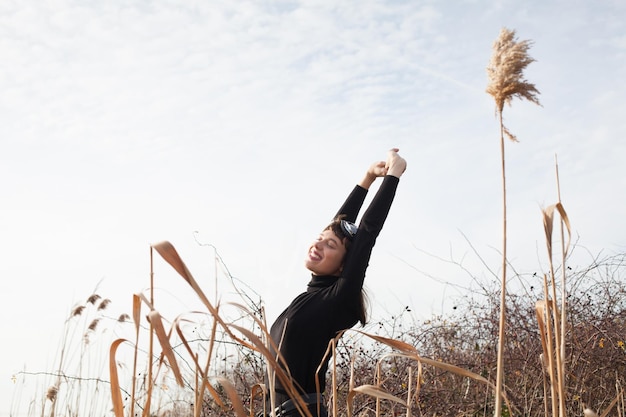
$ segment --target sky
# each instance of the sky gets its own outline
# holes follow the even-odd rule
[[[360,1],[146,1],[1,0],[0,5],[0,277],[1,334],[4,340],[0,366],[0,392],[14,392],[13,375],[22,370],[33,372],[52,369],[68,313],[95,292],[112,301],[112,311],[131,312],[132,294],[145,291],[150,284],[150,244],[170,240],[207,293],[224,301],[239,300],[223,269],[215,267],[215,249],[240,287],[263,300],[269,322],[307,285],[309,275],[302,265],[307,248],[372,162],[385,159],[387,150],[396,146],[408,163],[389,217],[375,248],[366,280],[374,320],[397,314],[408,306],[416,320],[449,313],[477,279],[497,281],[502,243],[502,191],[499,132],[493,99],[485,92],[491,47],[503,27],[515,30],[519,40],[533,41],[529,54],[536,60],[524,71],[525,78],[539,89],[541,106],[518,99],[504,109],[505,124],[520,140],[506,143],[508,259],[522,275],[548,270],[540,209],[558,202],[555,164],[557,160],[561,198],[571,222],[576,248],[571,263],[585,267],[596,257],[626,250],[626,176],[624,168],[626,125],[626,4],[621,1],[546,0]],[[156,256],[154,264],[158,308],[175,315],[196,308],[196,301],[183,282]],[[8,415],[8,397],[2,394],[0,416]]]

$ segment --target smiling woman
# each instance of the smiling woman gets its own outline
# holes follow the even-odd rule
[[[270,333],[275,354],[285,373],[289,376],[296,393],[300,395],[313,416],[326,417],[327,413],[322,396],[325,388],[325,375],[329,361],[323,359],[329,342],[341,331],[353,327],[358,321],[365,325],[366,315],[363,293],[363,283],[372,250],[390,209],[400,177],[406,169],[406,161],[398,155],[398,148],[389,150],[387,160],[373,163],[362,180],[353,190],[338,212],[331,224],[324,229],[316,241],[310,245],[304,266],[313,274],[306,292],[297,296],[272,325]],[[277,417],[302,415],[286,387],[270,373],[266,379],[266,387],[273,387],[273,392],[266,397],[266,410],[275,409]],[[354,223],[366,197],[369,188],[378,177],[384,177],[383,182],[357,227]]]

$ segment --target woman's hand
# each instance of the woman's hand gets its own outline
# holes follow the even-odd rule
[[[400,177],[406,168],[406,161],[398,155],[399,148],[393,148],[388,151],[388,156],[386,161],[377,161],[370,165],[364,177],[359,184],[363,188],[368,189],[378,177],[382,177],[386,175],[392,175],[400,178]]]
[[[394,177],[400,178],[406,169],[407,164],[405,159],[398,154],[399,150],[398,148],[393,148],[388,151],[388,155],[385,167],[386,169],[386,175],[396,176]]]
[[[367,174],[368,175],[373,178],[382,177],[386,175],[387,171],[386,166],[386,162],[384,161],[377,161],[372,164],[368,169]]]
[[[371,164],[362,180],[359,183],[360,186],[366,189],[368,189],[377,178],[386,175],[387,170],[385,161],[378,161]]]

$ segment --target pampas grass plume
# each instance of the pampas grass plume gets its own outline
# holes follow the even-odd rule
[[[503,28],[493,45],[493,53],[487,67],[488,81],[486,92],[495,98],[496,112],[501,115],[505,104],[511,105],[512,99],[516,97],[540,105],[537,95],[540,94],[535,85],[525,80],[523,72],[529,64],[535,61],[527,52],[533,43],[528,40],[518,41],[514,30]],[[504,127],[504,133],[513,141],[517,141],[516,137]]]

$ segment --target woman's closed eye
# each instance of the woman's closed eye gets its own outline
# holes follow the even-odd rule
[[[337,244],[334,240],[330,239],[325,239],[324,236],[319,236],[316,241],[319,242],[321,242],[327,246],[332,249],[337,249]]]

